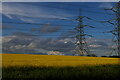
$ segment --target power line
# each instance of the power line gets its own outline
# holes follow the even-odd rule
[[[48,19],[53,20],[51,19],[55,20],[59,20],[72,21],[78,21],[76,19],[64,18],[59,18],[55,17],[51,18],[47,17],[43,17],[37,16],[38,17],[34,16],[29,17],[31,16],[19,15],[21,14],[17,15],[19,14],[16,15],[27,18],[40,19]],[[95,20],[89,17],[84,16],[84,18],[88,19],[89,20],[90,20],[101,23],[101,21]],[[102,22],[103,22],[103,21],[102,20]]]
[[[7,30],[11,31],[9,30],[14,31],[14,30],[23,31],[28,31],[37,32],[44,33],[42,32],[41,31],[39,28],[34,28],[37,30],[32,30],[33,28],[28,29],[18,28],[2,28],[2,30],[6,30],[9,31]],[[72,34],[72,31],[74,34],[75,30],[73,29],[74,30],[68,29],[60,29],[60,30],[53,32],[47,32],[49,33],[53,33],[64,32]],[[102,33],[104,32],[100,32],[96,31],[98,32],[92,31],[94,33]],[[90,30],[90,29],[89,28],[89,30]]]
[[[35,6],[39,6],[43,7],[54,8],[59,9],[66,10],[69,11],[67,10],[73,11],[75,11],[80,12],[78,11],[80,7],[77,9],[72,9],[60,7],[53,6],[45,5],[32,5]],[[100,12],[87,10],[83,10],[83,12],[88,12],[93,13],[96,14],[94,13],[101,14],[106,14],[104,12]],[[109,14],[112,15],[114,14]]]
[[[53,8],[65,10],[69,11],[67,10],[71,11],[75,11],[80,12],[78,10],[80,9],[72,9],[60,7],[53,6],[47,5],[35,5],[31,4],[29,5],[38,6],[51,8]],[[83,10],[84,12],[88,12],[96,14],[105,14],[107,13],[94,11],[88,10]],[[111,15],[115,15],[113,14],[108,14]],[[26,4],[28,3],[23,3]]]
[[[86,5],[80,5],[82,4],[78,5],[77,4],[73,5],[75,4],[65,3],[61,3],[64,4],[74,6],[81,7],[81,6],[88,9],[88,8],[97,9],[102,9],[104,8],[99,8],[93,7]]]
[[[57,38],[58,37],[58,38],[74,38],[74,36],[73,37],[67,37],[67,36],[59,36],[59,35],[18,35],[18,36],[21,36],[21,37],[45,37],[45,38],[48,38],[49,37],[49,38]],[[3,34],[3,35],[9,35],[9,34]],[[16,36],[17,36],[17,35]]]
[[[20,22],[5,22],[4,20],[3,23],[12,23],[12,24],[32,24],[32,25],[44,25],[44,24],[40,24],[40,23],[20,23]],[[90,20],[101,23],[101,21],[98,21],[98,20],[94,20],[95,19],[89,18],[89,17],[83,16],[83,18],[89,19],[88,20]],[[78,19],[60,19],[60,20],[69,20],[69,21],[75,21],[78,22]],[[59,24],[52,24],[56,26],[71,26],[71,25],[59,25]],[[24,16],[25,17],[33,18],[28,16]],[[41,17],[41,18],[45,18],[45,17]],[[51,18],[47,18],[47,19],[51,19]],[[59,19],[59,18],[55,18],[55,19]],[[88,25],[84,25],[84,26],[88,26]],[[37,18],[40,18],[40,17],[37,17]],[[72,25],[72,26],[75,26],[75,25]],[[89,26],[89,27],[92,27],[92,26]],[[36,17],[35,17],[36,18]]]
[[[65,10],[70,10],[79,12],[79,9],[76,9],[64,8],[53,6],[44,5],[44,7],[55,8],[59,9],[57,8]],[[88,12],[96,14],[96,13],[99,14],[106,14],[104,12],[100,12],[88,10],[83,10],[83,12]],[[111,14],[109,15],[113,15],[115,14]],[[41,6],[40,4],[39,6]]]
[[[30,16],[32,17],[28,16],[17,14],[17,16],[19,16],[27,18],[40,19],[48,19],[53,20],[51,19],[56,20],[63,20],[72,21],[76,21],[74,19],[64,18],[52,17],[46,17],[34,16]]]
[[[23,22],[5,22],[5,21],[3,21],[3,25],[4,25],[4,23],[7,23],[7,24],[28,24],[28,25],[42,25],[43,26],[44,25],[44,26],[48,24],[45,24],[45,23],[23,23]],[[73,27],[73,29],[66,29],[67,30],[63,29],[64,31],[76,31],[74,29],[76,25],[61,25],[61,24],[49,24],[49,26],[67,26],[72,28]],[[24,30],[24,29],[20,29],[20,28],[14,28],[14,29]],[[40,28],[35,28],[35,29],[39,29],[37,31],[40,30]],[[89,25],[84,25],[84,26],[89,26]],[[33,29],[32,27],[31,29]],[[97,28],[94,28],[97,29]],[[61,31],[61,32],[63,32]],[[60,29],[61,30],[61,29]],[[59,31],[60,32],[60,31]],[[94,33],[95,33],[95,32]]]
[[[71,17],[71,16],[66,16],[68,15],[65,16],[57,14],[57,15],[54,14],[53,16],[65,17],[69,17],[67,18]],[[31,13],[26,12],[16,11],[22,14],[27,14],[28,16],[28,14],[31,15]],[[8,12],[13,13],[10,11],[8,11],[4,9],[3,11],[2,9],[2,13],[6,13],[4,12],[10,13]],[[72,17],[77,17],[78,16],[74,16],[72,15]],[[21,14],[16,14],[19,15]],[[20,15],[22,16],[24,15]]]
[[[5,24],[3,23],[12,24],[23,24],[36,25],[47,25],[47,22],[46,24],[44,23],[30,23],[18,22],[6,22],[4,21],[1,23]],[[71,26],[69,27],[74,26],[76,25],[67,25],[55,24],[48,24],[51,26]]]
[[[36,17],[32,16],[34,17],[27,16],[19,15],[19,16],[28,18],[41,19],[48,19],[52,20],[50,19],[59,20],[65,20],[70,21],[74,21],[78,22],[78,20],[76,19],[62,18],[54,18],[42,17]],[[82,17],[87,19],[90,20],[101,23],[105,21],[103,21],[95,20],[89,17],[84,16]]]

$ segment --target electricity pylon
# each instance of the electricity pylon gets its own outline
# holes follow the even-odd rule
[[[80,16],[79,16],[77,20],[79,23],[79,25],[74,29],[77,31],[77,35],[75,36],[76,40],[76,44],[75,42],[76,46],[77,55],[78,54],[83,56],[86,55],[90,55],[90,53],[89,49],[87,45],[86,38],[85,37],[86,35],[84,31],[84,27],[87,25],[83,25],[83,18],[85,17],[81,16],[82,15],[81,12],[82,14],[81,10],[82,11],[80,8]]]
[[[114,37],[112,41],[116,44],[115,45],[111,54],[110,53],[110,57],[112,54],[115,54],[120,57],[120,2],[119,2],[115,5],[117,6],[110,9],[104,9],[107,10],[111,10],[116,13],[116,19],[105,21],[113,25],[114,27],[115,28],[111,31],[108,31],[113,34],[113,38]],[[112,23],[111,21],[115,21],[117,23]]]
[[[118,55],[120,58],[120,2],[118,2],[116,6],[117,12],[116,11],[117,23],[117,29],[118,37],[117,35],[118,40],[117,38],[118,42]]]

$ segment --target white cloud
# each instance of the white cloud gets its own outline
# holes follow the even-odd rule
[[[32,14],[36,14],[37,17],[39,13],[44,11],[41,10],[43,9],[37,9],[39,8],[31,5],[28,5],[16,3],[17,4],[11,3],[3,3],[2,8],[3,6],[2,10],[3,8],[3,12],[2,13],[7,16],[9,15],[10,18],[10,16],[13,17],[10,15],[17,15],[30,16],[35,16]],[[29,8],[28,9],[28,7],[29,7]]]
[[[5,14],[5,17],[6,15],[9,19],[13,19],[13,17],[8,14]]]
[[[89,45],[89,47],[95,48],[100,47],[102,46],[100,45]]]
[[[116,45],[114,45],[110,48],[117,48],[119,46]]]
[[[35,23],[35,20],[30,19],[26,18],[20,18],[21,21],[32,23]]]
[[[40,7],[35,5],[31,5],[26,3],[27,4],[23,3],[3,3],[2,7],[3,11],[4,12],[0,12],[1,13],[8,17],[8,18],[12,19],[13,17],[11,16],[16,15],[18,15],[18,17],[16,17],[23,21],[28,22],[34,22],[35,19],[34,20],[32,19],[31,18],[38,18],[40,17],[41,19],[41,17],[46,18],[52,18],[65,19],[69,19],[67,17],[59,16],[58,14],[66,15],[67,16],[71,16],[71,17],[73,16],[68,13],[69,12],[59,10],[55,11],[57,10],[55,9],[52,10],[45,7]],[[30,18],[28,18],[26,17],[32,17]]]

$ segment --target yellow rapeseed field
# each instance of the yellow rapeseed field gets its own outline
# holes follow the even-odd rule
[[[3,67],[16,66],[60,66],[60,67],[64,66],[62,67],[67,66],[71,66],[75,67],[73,66],[89,65],[94,65],[109,64],[118,64],[118,58],[110,58],[96,57],[92,57],[76,56],[68,56],[52,55],[40,55],[24,54],[2,54],[2,65]]]

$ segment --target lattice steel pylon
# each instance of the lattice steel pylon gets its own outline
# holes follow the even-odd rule
[[[112,40],[114,43],[114,47],[111,48],[113,49],[110,55],[111,57],[113,54],[120,57],[120,2],[119,2],[115,5],[117,6],[107,10],[111,10],[116,13],[116,16],[115,23],[112,23],[114,27],[115,28],[111,31],[109,32],[113,34],[113,40]],[[109,23],[111,23],[110,21]],[[112,21],[112,20],[111,19],[111,21]]]
[[[76,32],[77,30],[77,35],[75,36],[76,40],[76,44],[75,42],[76,46],[76,53],[82,56],[86,55],[90,55],[90,53],[89,49],[87,45],[86,38],[85,39],[86,34],[84,33],[84,29],[85,25],[83,25],[83,18],[85,17],[81,16],[81,11],[82,11],[80,8],[80,15],[77,20],[79,23],[78,27],[75,28]]]
[[[120,2],[118,2],[116,7],[117,9],[117,15],[116,13],[117,21],[117,29],[118,37],[117,35],[118,41],[117,40],[118,44],[118,55],[120,58]]]
[[[112,33],[113,36],[112,41],[113,43],[111,47],[112,48],[112,52],[108,55],[110,56],[117,55],[118,51],[118,47],[117,49],[118,45],[118,41],[117,34],[117,27],[118,26],[114,25],[114,29],[111,31],[109,32]]]

